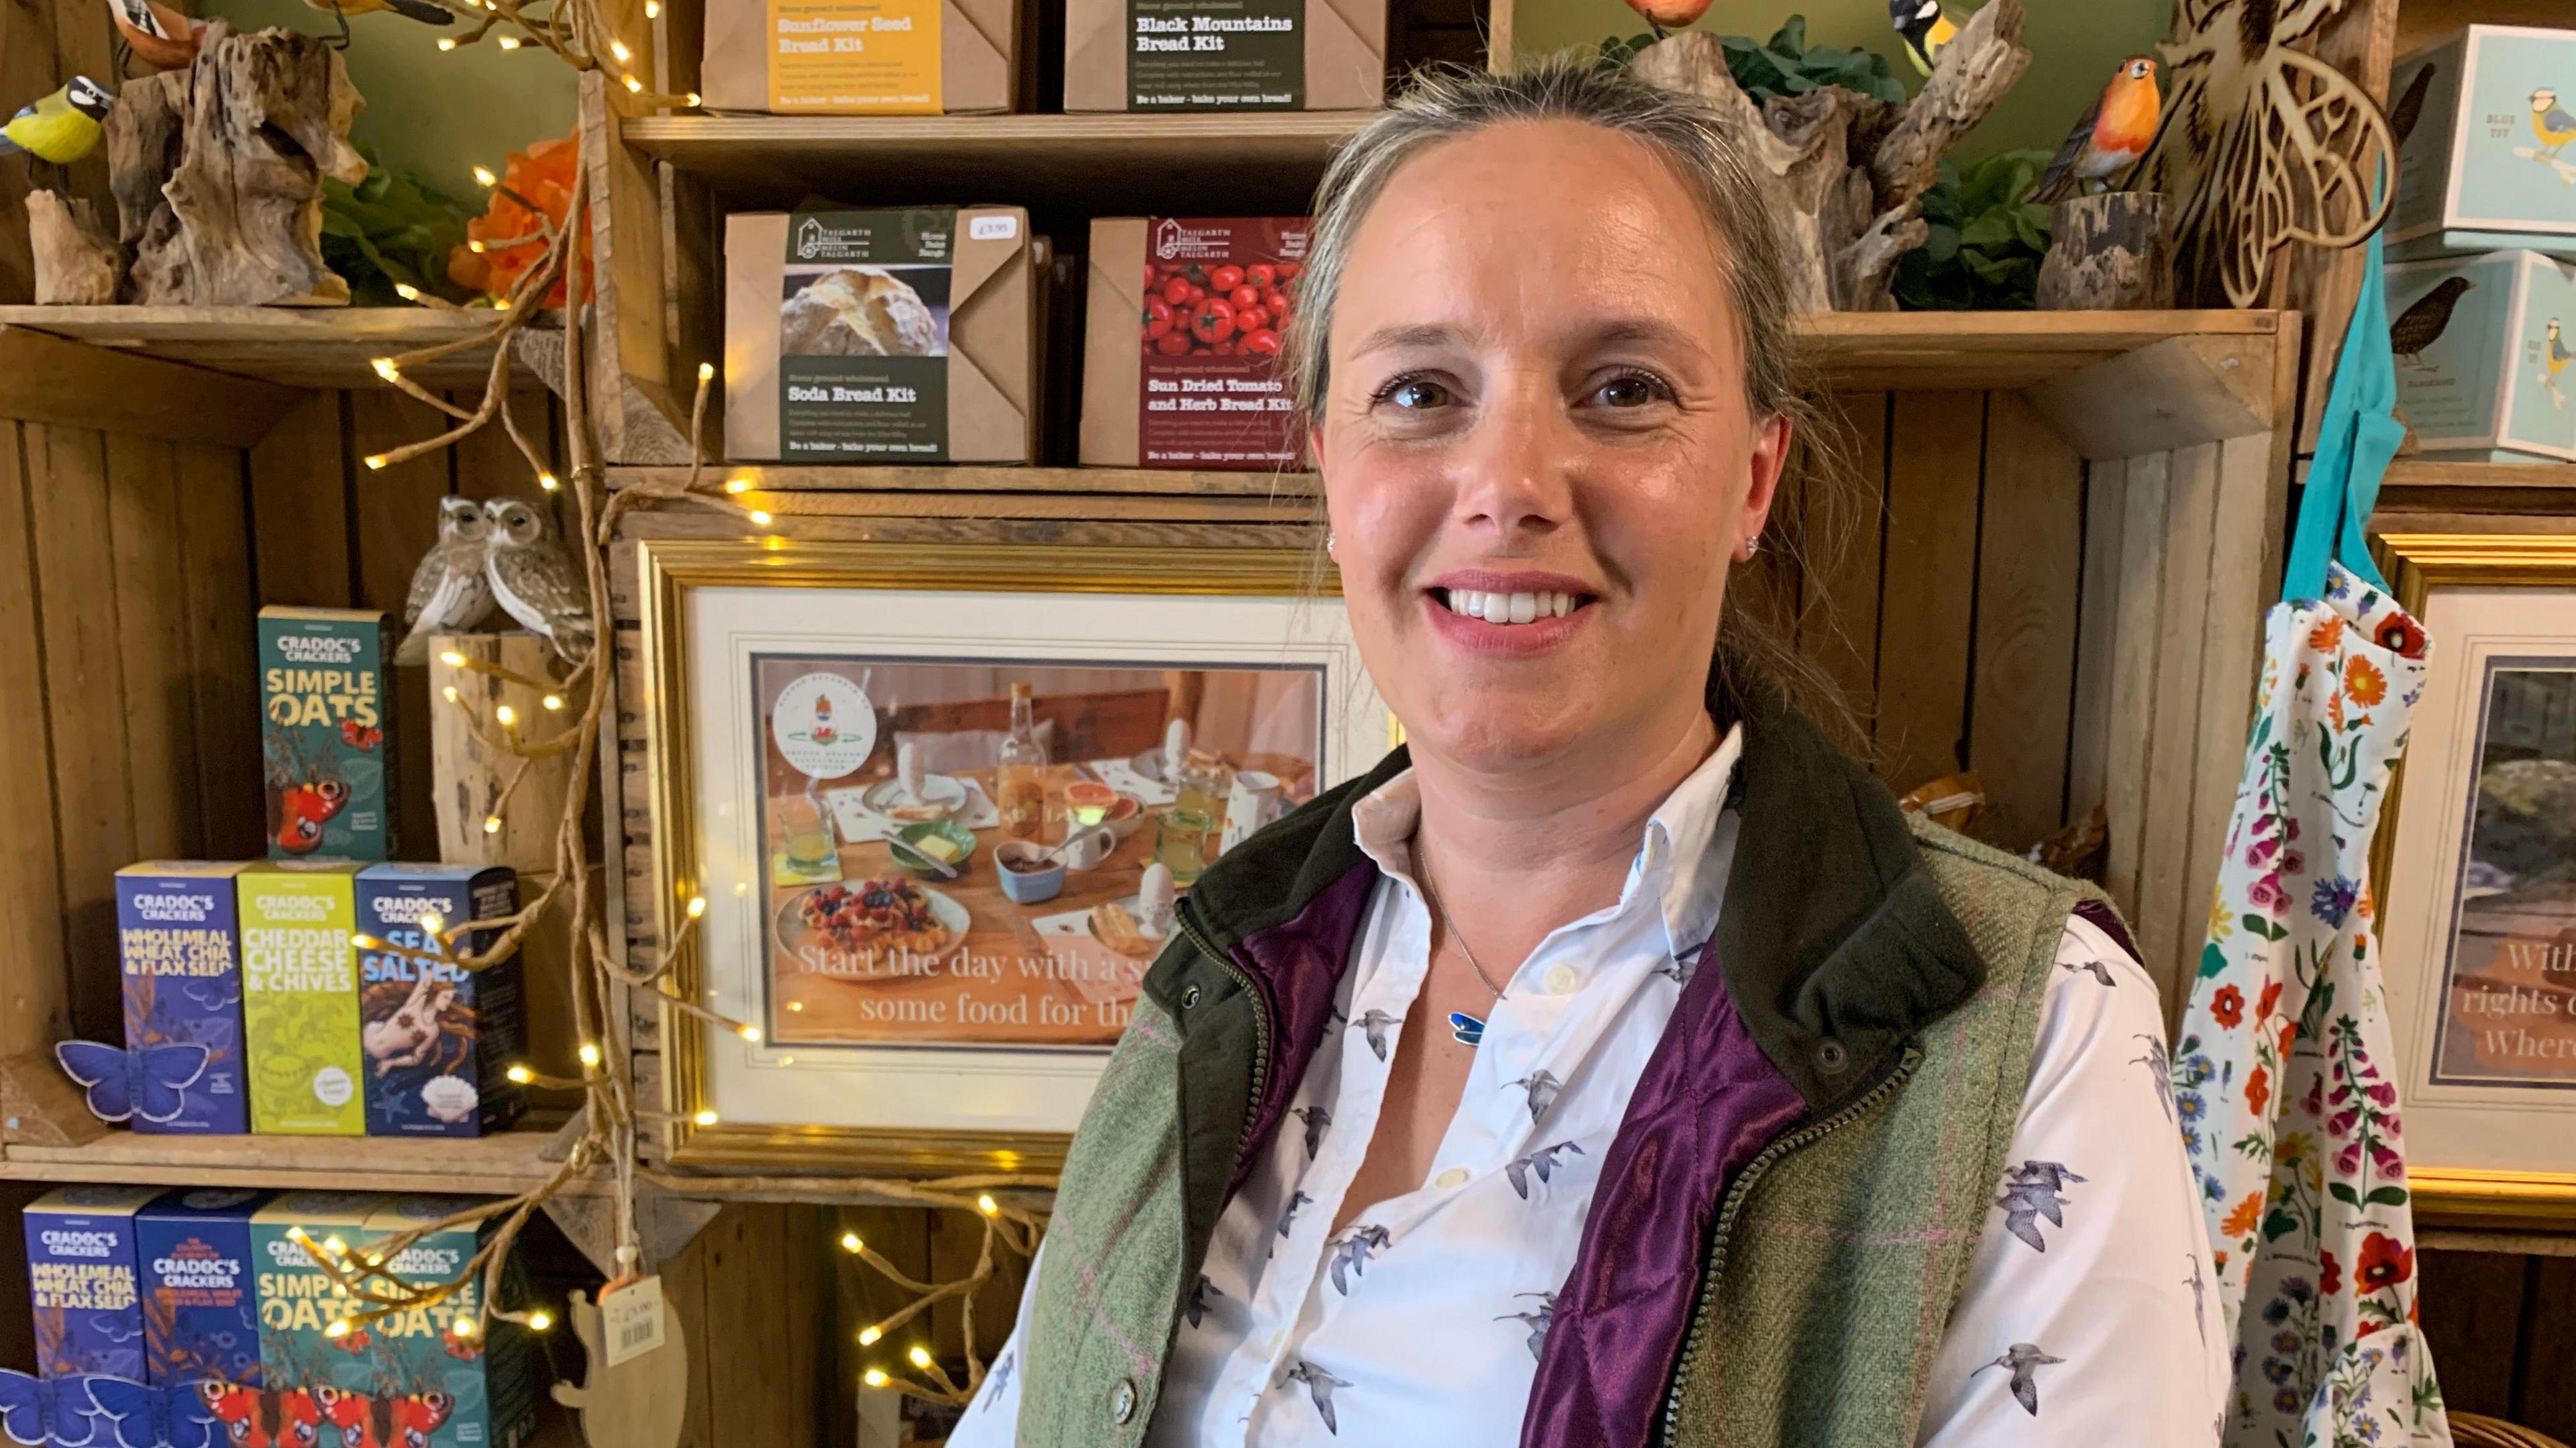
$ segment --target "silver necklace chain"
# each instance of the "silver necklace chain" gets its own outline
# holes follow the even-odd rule
[[[1430,910],[1450,940],[1456,944],[1479,979],[1498,1001],[1505,998],[1504,988],[1493,981],[1440,903],[1431,881],[1417,831],[1413,844],[1413,851],[1417,879]]]

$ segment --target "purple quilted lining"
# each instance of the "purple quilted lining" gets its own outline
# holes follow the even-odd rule
[[[1233,949],[1234,961],[1246,970],[1263,996],[1272,1030],[1271,1060],[1263,1098],[1255,1104],[1251,1128],[1239,1152],[1227,1189],[1228,1198],[1239,1189],[1300,1084],[1326,1023],[1378,873],[1375,863],[1363,860],[1318,893],[1289,922],[1249,935]]]

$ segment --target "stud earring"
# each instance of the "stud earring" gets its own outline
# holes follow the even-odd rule
[[[1328,532],[1326,543],[1326,551],[1329,557],[1334,555],[1336,546],[1336,535]]]
[[[1759,552],[1761,545],[1761,539],[1759,533],[1745,538],[1742,545],[1744,561],[1750,561],[1753,556]]]

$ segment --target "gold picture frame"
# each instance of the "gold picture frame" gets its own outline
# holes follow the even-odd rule
[[[728,899],[745,894],[744,882],[710,878],[702,800],[703,696],[693,696],[692,599],[725,599],[727,608],[744,609],[742,590],[826,590],[812,599],[919,599],[926,594],[994,602],[997,595],[1057,595],[1059,615],[1074,610],[1076,595],[1110,595],[1094,605],[1147,617],[1166,600],[1223,598],[1298,612],[1326,605],[1331,616],[1304,625],[1330,663],[1318,666],[1333,696],[1323,722],[1334,782],[1364,770],[1396,735],[1346,633],[1336,575],[1302,547],[1252,547],[826,542],[774,537],[744,541],[646,539],[636,544],[642,691],[653,898],[647,916],[656,942],[680,941],[667,965],[669,992],[716,1010],[747,968],[738,956],[709,950]],[[681,1168],[925,1175],[982,1172],[1045,1173],[1059,1168],[1071,1130],[984,1130],[881,1122],[783,1121],[733,1110],[714,1051],[735,1049],[703,1015],[666,999],[659,1013],[666,1159]],[[752,907],[767,927],[766,887]],[[692,900],[709,902],[705,918],[690,919]],[[757,971],[771,970],[766,936]]]
[[[2564,589],[2572,605],[2566,655],[2576,667],[2576,534],[2388,531],[2373,538],[2396,600],[2433,634],[2432,673],[2412,729],[2407,755],[2392,775],[2372,850],[2383,948],[2382,965],[2397,1034],[2407,1109],[2412,1202],[2419,1222],[2479,1227],[2576,1228],[2576,1160],[2565,1170],[2450,1164],[2425,1127],[2463,1124],[2462,1118],[2495,1105],[2424,1101],[2429,1045],[2419,1037],[2422,1014],[2415,991],[2448,988],[2449,954],[2433,959],[2428,948],[2454,916],[2461,869],[2452,856],[2449,884],[2435,878],[2420,888],[2402,872],[2418,855],[2433,864],[2431,825],[2402,811],[2409,776],[2419,794],[2429,781],[2453,783],[2455,761],[2429,757],[2427,749],[2481,745],[2475,727],[2463,739],[2451,720],[2426,718],[2435,704],[2458,702],[2459,678],[2464,640],[2447,637],[2435,613],[2445,590]],[[2465,826],[2457,847],[2468,848]]]

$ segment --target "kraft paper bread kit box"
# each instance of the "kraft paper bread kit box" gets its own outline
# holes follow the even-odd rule
[[[140,1070],[128,1074],[134,1096],[128,1124],[139,1133],[240,1134],[250,1130],[244,1059],[236,878],[244,867],[236,862],[155,861],[139,863],[117,871],[117,901],[126,1047],[139,1058]]]
[[[377,1387],[367,1389],[388,1405],[399,1427],[421,1430],[423,1437],[406,1440],[415,1448],[515,1448],[533,1432],[537,1400],[531,1335],[497,1320],[486,1334],[475,1321],[482,1308],[482,1279],[479,1272],[453,1295],[437,1303],[377,1318],[368,1328],[378,1370]],[[497,1217],[482,1222],[427,1234],[388,1260],[386,1269],[415,1289],[455,1279],[499,1224]],[[476,1199],[442,1196],[400,1196],[381,1201],[353,1241],[377,1242],[432,1224],[478,1204]],[[516,1279],[515,1262],[504,1268],[505,1292]]]
[[[709,0],[705,10],[701,97],[710,109],[785,114],[959,114],[1009,112],[1017,101],[1024,44],[1019,0]]]
[[[2526,248],[2576,253],[2576,96],[2576,31],[2473,24],[2441,44],[2405,57],[2391,70],[2391,114],[2402,123],[2410,110],[2415,118],[2400,147],[2399,188],[2388,236],[2395,256]]]
[[[145,1343],[136,1246],[135,1215],[160,1192],[157,1187],[71,1186],[48,1192],[24,1208],[24,1226],[39,1377],[51,1378],[79,1374],[108,1374],[142,1382],[145,1374]]]
[[[136,1215],[135,1228],[149,1380],[158,1386],[211,1377],[244,1387],[261,1386],[260,1328],[251,1217],[270,1198],[266,1192],[223,1188],[183,1188],[162,1194]]]
[[[1384,102],[1387,0],[1067,0],[1063,104],[1067,112],[1117,111],[1355,110],[1376,108]]]
[[[1292,313],[1306,255],[1309,224],[1304,218],[1099,218],[1091,225],[1079,460],[1083,465],[1258,470],[1295,466],[1300,454],[1291,433],[1291,400],[1276,368],[1280,331]]]
[[[1020,207],[978,206],[730,214],[726,221],[726,452],[729,459],[822,463],[1025,463],[1033,460],[1038,419],[1038,278],[1046,253]]]
[[[2450,461],[2576,460],[2576,321],[2576,264],[2534,251],[2510,251],[2475,257],[2392,263],[2386,267],[2387,300],[2396,365],[2398,415],[2410,427],[2425,458]]]
[[[394,761],[385,736],[389,698],[384,670],[390,655],[387,619],[381,612],[271,606],[262,609],[258,622],[264,711],[263,750],[268,803],[269,852],[272,858],[329,857],[373,861],[388,858],[394,836]]]
[[[518,956],[473,971],[408,952],[452,957],[486,950],[499,930],[470,932],[450,947],[440,943],[428,917],[440,928],[507,915],[518,907],[517,876],[506,866],[387,863],[367,867],[356,879],[361,1038],[365,1056],[366,1129],[369,1135],[471,1137],[506,1128],[525,1108],[525,1094],[505,1073],[525,1052],[521,967]]]
[[[253,1130],[264,1134],[362,1135],[365,1119],[361,1080],[365,1070],[354,948],[356,863],[343,860],[254,864],[237,877],[242,951],[244,1021]]]

